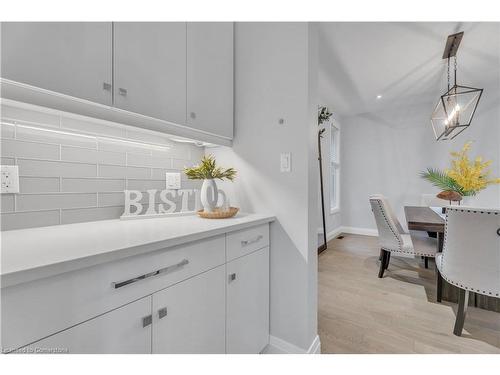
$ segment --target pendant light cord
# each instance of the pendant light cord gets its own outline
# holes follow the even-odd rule
[[[454,84],[456,87],[457,83],[457,58],[455,54],[454,59]],[[456,93],[456,88],[455,91]]]
[[[447,62],[447,82],[448,92],[450,89],[450,57],[448,57]]]

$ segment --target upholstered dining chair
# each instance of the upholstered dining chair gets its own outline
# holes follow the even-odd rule
[[[463,329],[470,291],[488,296],[500,298],[500,210],[496,210],[465,207],[447,207],[443,251],[437,254],[436,263],[438,270],[438,300],[440,300],[440,294],[442,279],[459,288],[459,294],[458,309],[454,329],[454,334],[460,336]]]
[[[373,195],[369,198],[378,231],[378,238],[381,249],[381,259],[378,277],[382,278],[385,270],[389,265],[391,253],[419,256],[430,257],[434,258],[437,251],[437,239],[426,236],[425,234],[414,231],[406,234],[385,197],[381,195]]]

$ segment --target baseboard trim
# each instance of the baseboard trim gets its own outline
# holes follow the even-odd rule
[[[307,349],[307,354],[321,354],[321,344],[320,340],[319,335],[316,335],[308,350]]]
[[[371,236],[378,236],[378,231],[375,229],[366,228],[358,227],[348,227],[344,226],[340,228],[340,232],[345,233],[351,234],[355,234]]]
[[[274,336],[270,336],[269,341],[269,345],[273,347],[278,351],[287,354],[321,354],[321,346],[320,339],[317,334],[308,349],[306,350],[286,341]]]
[[[358,227],[351,227],[341,226],[327,233],[327,241],[329,241],[337,237],[341,234],[343,233],[354,234],[372,236],[378,236],[378,231],[375,229],[366,228]]]
[[[342,233],[342,227],[339,227],[327,233],[327,241],[329,241],[335,238]]]

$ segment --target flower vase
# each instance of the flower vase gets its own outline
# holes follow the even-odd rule
[[[461,206],[473,206],[477,205],[477,197],[475,196],[464,196],[463,195],[462,200],[460,203]]]
[[[204,179],[202,185],[200,194],[200,198],[203,208],[205,212],[213,212],[216,207],[218,200],[218,191],[217,186],[215,180],[211,179]]]

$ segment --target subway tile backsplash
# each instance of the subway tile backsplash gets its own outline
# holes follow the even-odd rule
[[[165,189],[165,172],[181,172],[184,167],[196,164],[204,153],[204,149],[190,144],[172,142],[167,135],[91,118],[10,101],[2,101],[1,110],[0,156],[2,165],[18,165],[20,177],[20,194],[1,194],[1,230],[7,230],[119,218],[123,212],[124,199],[123,190],[127,189],[145,191],[149,189]],[[182,173],[182,188],[200,188],[201,182],[187,180]],[[194,200],[189,208],[193,208]]]

